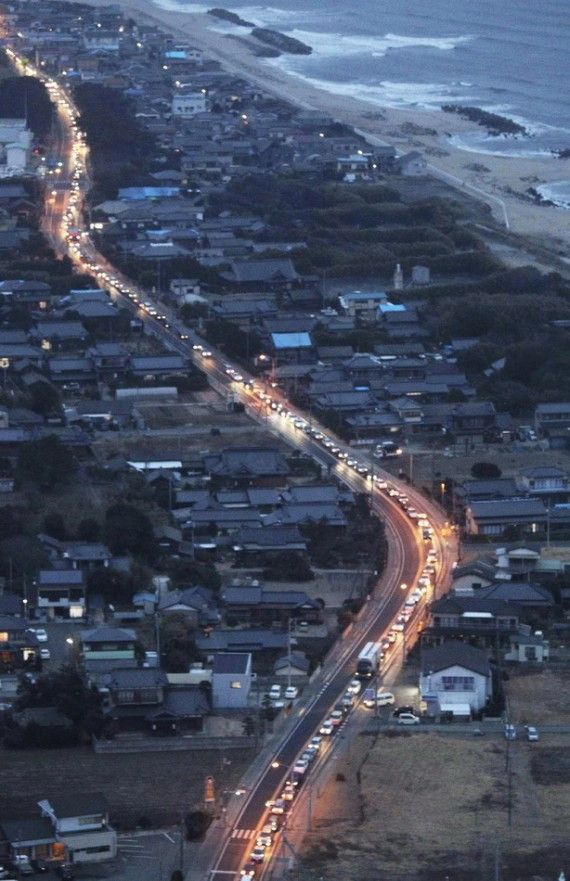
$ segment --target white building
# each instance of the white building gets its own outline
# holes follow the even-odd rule
[[[33,135],[27,126],[27,121],[23,119],[0,119],[0,177],[15,176],[25,171],[28,166]]]
[[[248,706],[248,699],[252,681],[252,664],[251,653],[218,653],[214,655],[212,675],[212,701],[214,709],[227,708],[240,708]]]
[[[116,856],[117,848],[117,834],[109,824],[109,810],[106,798],[102,793],[85,793],[77,795],[61,795],[38,802],[43,816],[49,818],[53,824],[56,841],[64,848],[66,862],[74,863],[102,861]]]
[[[171,108],[172,115],[183,119],[190,118],[198,114],[206,112],[207,108],[207,102],[206,95],[201,92],[192,92],[188,93],[180,93],[173,95],[172,99]]]
[[[422,701],[427,705],[429,715],[435,715],[439,713],[450,713],[454,716],[469,717],[474,713],[484,708],[487,701],[492,695],[492,679],[487,652],[458,641],[449,641],[440,645],[423,651],[419,686]]]

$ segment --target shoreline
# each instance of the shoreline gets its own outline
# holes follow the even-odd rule
[[[213,28],[215,20],[205,13],[175,12],[162,8],[149,0],[119,0],[118,4],[125,14],[160,27],[163,31],[186,40],[222,65],[225,70],[259,86],[269,93],[301,109],[320,111],[351,126],[373,144],[380,143],[393,145],[401,154],[418,149],[427,159],[430,174],[489,205],[496,221],[511,232],[536,240],[539,246],[553,251],[553,256],[570,258],[570,213],[564,208],[533,201],[527,190],[557,183],[569,176],[565,162],[553,156],[507,157],[463,150],[449,142],[452,137],[474,131],[473,123],[442,111],[394,109],[324,90],[283,71],[269,60],[258,57],[243,43]],[[106,0],[85,0],[91,6],[107,6]]]

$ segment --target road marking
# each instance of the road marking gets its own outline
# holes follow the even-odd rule
[[[232,838],[246,839],[250,839],[254,835],[256,830],[248,829],[234,829],[232,833]]]
[[[175,839],[173,839],[170,835],[165,832],[163,832],[163,834],[171,843],[175,843]]]

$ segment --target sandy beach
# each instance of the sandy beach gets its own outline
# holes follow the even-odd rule
[[[432,173],[489,204],[497,222],[526,238],[535,239],[537,243],[570,263],[570,211],[532,202],[526,194],[527,188],[570,178],[570,162],[552,157],[504,157],[478,154],[455,148],[448,143],[450,135],[473,130],[473,124],[447,113],[389,109],[318,89],[300,79],[286,74],[266,60],[256,57],[244,44],[212,28],[216,21],[205,14],[171,12],[145,0],[120,0],[122,10],[137,20],[158,25],[167,32],[201,49],[227,69],[281,98],[301,107],[320,110],[352,126],[374,143],[376,139],[392,145],[403,153],[417,148],[427,158]],[[91,5],[107,5],[101,0],[91,0]]]

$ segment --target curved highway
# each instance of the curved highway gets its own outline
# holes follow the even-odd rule
[[[396,501],[387,494],[384,482],[407,495],[418,511],[424,511],[434,530],[432,544],[440,557],[438,581],[446,580],[453,563],[453,540],[442,535],[442,511],[413,488],[396,480],[360,451],[349,447],[289,404],[280,391],[270,389],[271,399],[260,387],[255,377],[244,375],[241,366],[227,364],[227,358],[205,346],[195,334],[180,325],[175,316],[160,302],[153,304],[148,293],[137,289],[131,280],[120,276],[96,251],[83,228],[81,199],[88,182],[87,169],[88,155],[76,122],[77,110],[61,87],[37,71],[36,75],[46,83],[58,107],[62,132],[54,148],[57,154],[58,184],[48,198],[44,229],[58,249],[67,251],[81,271],[90,270],[114,298],[144,320],[147,331],[160,339],[169,350],[178,352],[198,363],[215,389],[222,394],[231,395],[243,402],[250,416],[287,442],[311,455],[332,474],[356,492],[369,492],[372,511],[384,520],[389,551],[386,570],[380,578],[351,635],[332,649],[323,669],[321,690],[309,705],[304,708],[282,741],[275,756],[249,791],[235,823],[218,842],[218,854],[212,852],[209,870],[215,881],[218,874],[239,875],[255,842],[254,833],[260,827],[267,812],[266,802],[276,797],[295,760],[335,703],[343,696],[355,670],[357,655],[367,641],[377,641],[387,632],[398,615],[406,595],[400,585],[415,586],[425,563],[426,547],[415,524]],[[70,241],[70,230],[80,230],[78,242]],[[334,737],[322,748],[325,756],[332,748]],[[17,67],[18,57],[12,52],[12,59]],[[403,634],[398,644],[406,648]],[[239,371],[239,382],[231,377]]]

